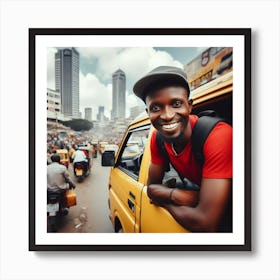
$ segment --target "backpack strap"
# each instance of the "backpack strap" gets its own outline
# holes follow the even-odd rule
[[[170,163],[169,156],[164,145],[164,140],[160,133],[157,130],[156,132],[156,142],[157,146],[160,150],[161,154],[164,155],[165,158],[168,162],[167,162],[165,167],[165,171],[169,171],[170,169],[169,163]]]
[[[165,172],[168,172],[172,170],[172,168],[175,170],[181,180],[181,184],[180,186],[176,183],[176,187],[179,188],[188,190],[199,191],[200,187],[186,178],[185,178],[179,173],[175,167],[171,162],[169,158],[169,156],[164,145],[164,139],[158,131],[156,133],[156,143],[162,155],[164,155],[164,156],[167,161],[166,165],[165,166]],[[178,183],[180,182],[175,182]]]
[[[203,166],[204,162],[204,155],[203,150],[204,144],[208,136],[212,130],[216,125],[219,122],[224,121],[223,119],[215,116],[210,116],[204,115],[200,117],[199,117],[192,131],[192,135],[191,139],[192,143],[192,148],[195,159],[198,161],[201,166]]]

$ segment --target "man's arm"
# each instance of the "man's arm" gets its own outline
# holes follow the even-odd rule
[[[147,193],[152,203],[165,208],[168,210],[177,222],[187,229],[194,232],[215,232],[217,229],[230,197],[231,191],[231,179],[210,179],[204,178],[202,181],[201,187],[199,192],[181,190],[177,189],[174,190],[161,184],[164,174],[164,170],[163,166],[151,163],[149,170],[148,188]]]
[[[148,188],[147,192],[150,199],[152,203],[157,204],[155,205],[164,206],[161,204],[168,203],[173,203],[179,205],[190,206],[194,206],[197,204],[199,193],[196,191],[189,191],[176,189],[176,191],[173,189],[163,185],[162,180],[164,176],[165,171],[163,166],[151,163],[149,169],[148,184]]]
[[[151,200],[151,202],[156,204],[161,205],[161,203],[168,203],[169,201],[169,193],[172,190],[161,184],[163,179],[165,170],[163,166],[158,164],[150,163],[149,170],[147,186],[148,186],[147,191],[148,196]]]
[[[71,178],[69,173],[67,169],[65,168],[64,174],[65,182],[68,183],[69,183],[69,187],[71,188],[75,188],[75,185]]]
[[[169,203],[163,205],[171,214],[177,222],[187,229],[194,232],[213,232],[217,231],[220,221],[223,215],[231,193],[231,179],[205,179],[205,177],[202,181],[198,204],[196,207],[180,206]],[[175,189],[175,191],[173,193],[175,199],[177,194]]]

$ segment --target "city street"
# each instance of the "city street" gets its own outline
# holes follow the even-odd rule
[[[68,215],[59,219],[58,228],[57,232],[62,233],[113,233],[114,231],[109,217],[108,196],[108,183],[110,167],[101,167],[101,157],[99,153],[97,158],[93,158],[93,162],[90,174],[79,184],[74,176],[72,164],[70,164],[68,170],[72,178],[76,185],[76,189],[74,190],[77,196],[77,205],[70,208]]]

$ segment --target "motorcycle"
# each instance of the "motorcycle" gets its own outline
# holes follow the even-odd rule
[[[78,162],[76,163],[75,164],[74,169],[74,173],[76,177],[78,182],[82,182],[82,181],[86,174],[84,164],[82,162]]]
[[[85,177],[89,175],[90,171],[90,167],[88,162],[76,162],[74,165],[74,174],[77,179],[78,182],[82,182],[82,181]]]
[[[83,146],[81,146],[77,148],[84,153],[86,157],[86,161],[75,162],[75,159],[74,162],[74,174],[77,179],[78,182],[82,182],[83,179],[90,174],[91,169],[92,165],[92,155],[91,150],[89,147]],[[75,154],[74,155],[75,157]]]
[[[74,191],[72,190],[73,186],[72,188],[65,191],[59,192],[48,192],[47,195],[47,214],[49,222],[50,227],[53,232],[57,231],[57,226],[58,218],[61,217],[65,216],[68,214],[69,208],[76,205],[76,195]]]

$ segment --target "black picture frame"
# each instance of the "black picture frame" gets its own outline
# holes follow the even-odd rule
[[[29,31],[29,250],[32,251],[250,251],[251,249],[251,29],[247,28],[194,28],[190,29],[186,28],[150,28],[132,29],[128,28],[122,29],[106,28],[102,29],[56,28],[30,28]],[[36,67],[37,63],[36,58],[37,38],[41,36],[97,36],[95,35],[110,36],[183,36],[224,36],[239,37],[243,38],[244,42],[243,48],[244,82],[241,87],[244,89],[244,109],[244,123],[242,127],[244,131],[244,155],[240,158],[244,163],[244,225],[243,240],[242,244],[167,244],[126,244],[43,244],[37,242],[36,229],[36,179],[38,167],[36,164],[36,127],[36,99],[39,95],[36,91],[36,77],[37,71]]]

